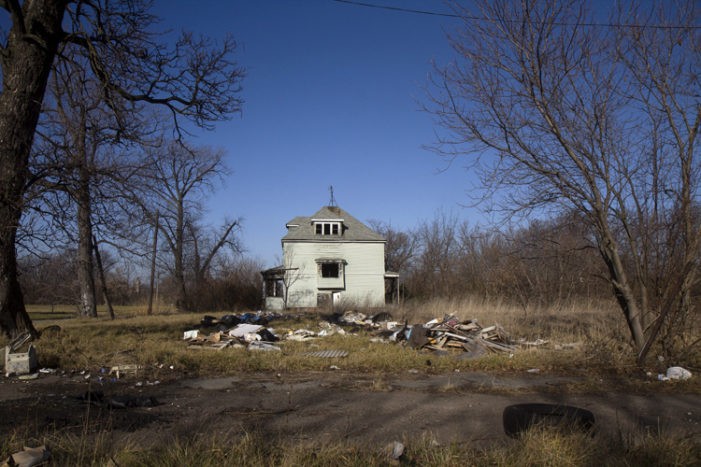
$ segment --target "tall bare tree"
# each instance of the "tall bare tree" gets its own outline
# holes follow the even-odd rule
[[[133,191],[133,202],[140,204],[145,217],[154,223],[158,218],[158,228],[170,255],[169,265],[176,285],[176,308],[183,310],[191,310],[193,306],[189,299],[186,283],[186,267],[188,247],[193,247],[193,258],[196,281],[204,276],[209,267],[214,256],[221,247],[231,242],[238,220],[228,221],[212,244],[207,253],[200,251],[199,232],[195,226],[203,210],[203,196],[213,188],[216,181],[227,173],[222,151],[208,148],[191,148],[181,142],[171,141],[151,150],[143,171]]]
[[[218,231],[204,227],[194,222],[189,222],[187,228],[192,246],[192,251],[193,263],[192,267],[194,279],[193,283],[194,289],[194,293],[199,301],[205,292],[206,283],[212,276],[212,265],[218,253],[222,252],[226,248],[235,253],[240,253],[240,249],[235,232],[240,226],[239,220],[226,220]],[[193,309],[198,310],[198,303],[193,303]]]
[[[109,103],[104,100],[99,82],[90,75],[86,58],[76,51],[64,50],[63,54],[70,59],[56,64],[40,122],[39,137],[30,159],[31,180],[30,205],[51,213],[54,221],[77,245],[77,275],[80,286],[80,313],[84,316],[97,316],[93,253],[97,249],[93,242],[96,223],[106,225],[113,217],[113,198],[119,194],[119,179],[132,170],[130,158],[125,156],[126,143],[138,141],[138,134],[145,134],[144,124],[140,118],[141,108],[128,100],[112,99]]]
[[[25,310],[21,288],[17,280],[16,237],[23,209],[23,200],[28,178],[29,157],[49,75],[56,58],[63,59],[58,50],[64,47],[77,47],[84,51],[94,77],[99,80],[104,97],[108,102],[115,97],[165,106],[174,117],[176,129],[180,129],[178,116],[186,117],[201,127],[211,127],[211,123],[239,110],[242,101],[237,95],[242,74],[231,58],[236,43],[228,39],[218,46],[206,38],[198,39],[186,33],[170,48],[152,28],[156,18],[148,12],[150,2],[139,0],[98,0],[94,1],[70,0],[2,0],[0,7],[9,17],[10,27],[0,38],[0,64],[3,78],[0,107],[0,329],[11,337],[24,330],[35,331]]]
[[[595,233],[596,246],[608,272],[608,280],[630,330],[639,361],[643,361],[663,324],[691,310],[690,290],[698,278],[701,227],[692,207],[699,202],[699,151],[696,143],[701,123],[701,85],[698,74],[701,67],[701,22],[698,2],[653,2],[648,11],[637,10],[637,2],[622,2],[605,25],[596,26],[597,18],[582,0],[517,1],[495,0],[469,7],[453,2],[454,9],[464,19],[461,28],[448,38],[458,58],[435,73],[428,107],[444,130],[435,149],[446,156],[470,155],[482,178],[481,192],[486,198],[497,191],[503,208],[531,212],[549,208],[580,212]],[[651,288],[651,275],[670,274],[669,278]]]

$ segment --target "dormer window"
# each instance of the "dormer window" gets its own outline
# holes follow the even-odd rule
[[[315,230],[316,235],[339,235],[341,230],[341,222],[314,222]]]

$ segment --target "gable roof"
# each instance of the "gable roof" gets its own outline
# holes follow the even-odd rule
[[[287,223],[288,232],[282,239],[283,242],[288,241],[310,241],[333,242],[363,241],[382,242],[386,241],[383,237],[374,231],[339,207],[335,206],[325,206],[310,217],[298,216]],[[313,220],[322,220],[326,221],[339,220],[343,221],[343,231],[341,236],[321,236],[314,233]]]

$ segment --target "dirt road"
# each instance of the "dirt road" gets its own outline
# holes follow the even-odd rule
[[[598,428],[604,433],[631,432],[641,429],[665,430],[674,434],[701,437],[701,395],[691,394],[637,395],[619,393],[567,394],[557,390],[558,386],[572,382],[572,378],[562,378],[539,375],[504,377],[475,373],[458,373],[443,375],[412,374],[383,376],[328,371],[319,373],[246,375],[208,379],[182,379],[150,385],[138,379],[100,384],[86,382],[83,376],[43,376],[35,381],[0,380],[0,436],[6,436],[20,425],[38,433],[45,427],[57,429],[84,427],[86,418],[97,428],[108,423],[113,434],[135,442],[202,432],[237,432],[245,430],[290,440],[342,440],[362,444],[383,444],[390,441],[429,435],[442,443],[454,441],[487,444],[505,439],[501,418],[504,407],[517,403],[543,402],[573,405],[591,410],[596,415]],[[123,402],[133,396],[138,403],[148,396],[156,399],[160,405],[131,407],[119,409],[87,404],[79,395],[96,390],[103,391],[105,398],[121,396]]]

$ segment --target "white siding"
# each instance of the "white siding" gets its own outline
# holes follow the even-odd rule
[[[288,307],[315,307],[317,303],[317,293],[322,292],[333,292],[338,294],[335,300],[352,302],[362,306],[378,307],[384,305],[384,242],[284,242],[283,247],[283,259],[286,268],[299,268],[289,272],[289,283]],[[342,277],[338,279],[321,278],[317,261],[323,259],[336,259],[345,261]],[[324,288],[320,290],[318,286],[334,288]]]

